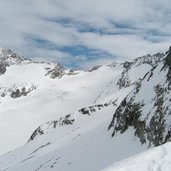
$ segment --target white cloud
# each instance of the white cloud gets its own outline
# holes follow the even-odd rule
[[[127,57],[127,58],[139,56],[149,53],[153,53],[166,50],[170,44],[171,38],[171,15],[170,11],[171,1],[167,0],[146,1],[142,0],[97,0],[48,0],[32,0],[28,1],[18,0],[13,1],[9,0],[0,0],[0,46],[6,48],[10,48],[24,55],[33,57],[34,56],[50,56],[60,61],[64,60],[66,62],[74,61],[73,54],[68,54],[71,52],[63,52],[58,48],[65,46],[76,46],[80,45],[87,46],[88,48],[106,52],[114,56]],[[50,42],[50,44],[47,48],[40,42],[36,43],[33,39],[38,39]],[[86,27],[83,33],[78,29]],[[69,19],[63,23],[59,19]],[[57,49],[49,47],[53,45],[57,47]],[[70,24],[67,24],[71,18]]]

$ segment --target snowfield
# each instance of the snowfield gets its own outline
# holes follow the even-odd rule
[[[120,162],[116,163],[109,167],[103,170],[104,171],[143,171],[170,171],[171,167],[171,144],[170,142],[160,146],[149,150],[142,153],[129,158]]]
[[[13,99],[10,96],[0,97],[0,131],[1,135],[0,148],[0,155],[8,151],[20,146],[24,144],[35,129],[37,127],[43,123],[48,121],[57,119],[66,114],[73,111],[92,104],[98,99],[98,96],[101,92],[111,80],[116,79],[120,75],[122,71],[122,67],[113,68],[106,66],[101,67],[98,71],[90,72],[86,72],[78,71],[78,74],[74,75],[66,75],[59,79],[52,79],[45,75],[45,70],[46,64],[29,64],[25,66],[13,66],[9,67],[4,75],[0,76],[0,87],[5,87],[10,88],[14,86],[21,87],[24,85],[26,87],[30,85],[35,85],[36,89],[31,92],[27,95],[19,98]]]
[[[171,144],[168,142],[170,137],[170,124],[169,109],[171,93],[169,87],[169,64],[165,66],[166,55],[158,53],[154,55],[147,55],[136,59],[131,62],[117,63],[106,64],[88,71],[84,71],[67,69],[60,65],[55,63],[43,63],[35,62],[20,56],[10,50],[0,49],[0,135],[1,139],[0,144],[0,171],[60,171],[129,171],[139,170],[146,171],[164,171],[171,170],[170,159]],[[156,131],[161,126],[161,135],[164,134],[165,144],[161,142],[163,137],[158,137],[155,140],[155,133],[150,139],[148,135],[150,131],[146,132],[145,124],[153,126],[149,129]],[[159,92],[156,89],[161,83],[165,89]],[[164,111],[163,118],[157,114]],[[161,146],[155,147],[155,143],[160,143]],[[160,111],[155,115],[151,115],[157,111]],[[143,102],[142,106],[137,103]],[[150,120],[156,119],[154,123]],[[160,100],[161,95],[164,100]],[[142,115],[137,117],[137,113]],[[167,134],[164,130],[168,130]]]

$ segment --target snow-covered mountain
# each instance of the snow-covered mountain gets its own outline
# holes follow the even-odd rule
[[[128,130],[130,126],[134,126],[135,134],[140,139],[141,143],[145,143],[156,146],[163,144],[171,139],[171,109],[170,105],[171,99],[171,48],[167,53],[165,58],[151,69],[149,72],[147,72],[142,81],[137,83],[137,84],[133,91],[124,99],[117,109],[113,117],[113,119],[108,129],[113,129],[113,136],[118,132],[123,133]]]
[[[131,163],[132,158],[127,161],[120,162],[116,167],[114,163],[146,150],[150,147],[158,146],[169,141],[171,136],[170,129],[170,110],[171,96],[170,87],[171,49],[165,54],[159,53],[152,55],[147,55],[137,58],[131,62],[115,63],[94,67],[88,71],[81,71],[65,68],[59,64],[52,63],[41,63],[32,61],[18,55],[9,50],[1,49],[0,56],[0,123],[0,134],[2,138],[0,144],[0,155],[12,149],[13,151],[5,154],[0,157],[0,170],[19,171],[57,170],[64,171],[97,171],[105,169],[122,170],[126,170],[125,163]],[[132,161],[143,160],[143,157],[138,157],[134,156]],[[158,149],[155,147],[149,152],[153,154],[153,150]],[[149,155],[145,152],[143,156]]]

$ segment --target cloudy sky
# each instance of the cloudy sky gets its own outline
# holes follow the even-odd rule
[[[0,46],[4,48],[11,49],[25,56],[42,60],[51,60],[58,61],[66,66],[79,67],[85,68],[90,65],[104,62],[134,58],[148,53],[163,52],[167,50],[171,43],[171,0],[27,0],[0,0]]]

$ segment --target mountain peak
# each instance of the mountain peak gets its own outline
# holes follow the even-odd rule
[[[13,65],[16,64],[14,65],[19,65],[26,64],[31,62],[31,60],[19,55],[11,50],[10,49],[6,49],[0,48],[0,63],[2,63],[7,66]]]

